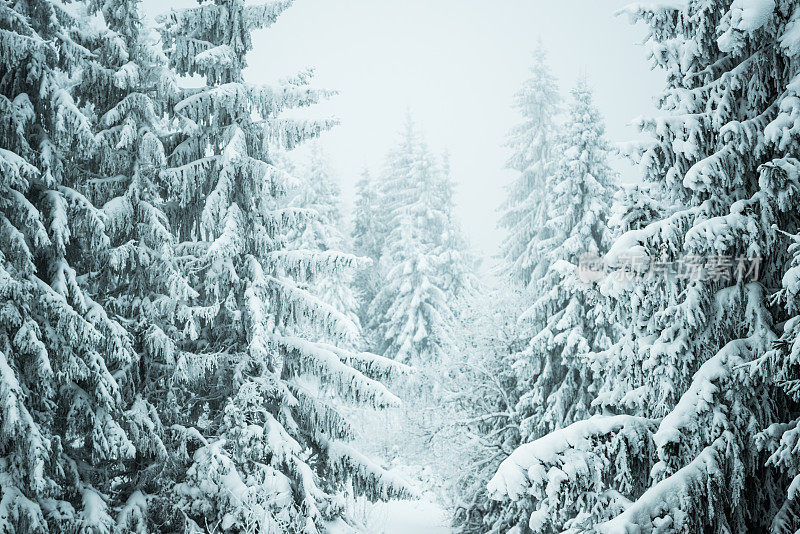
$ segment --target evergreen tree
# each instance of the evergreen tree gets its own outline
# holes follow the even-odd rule
[[[114,0],[94,7],[102,13],[107,29],[115,38],[115,48],[101,47],[91,50],[105,61],[103,67],[84,77],[77,89],[92,105],[96,115],[98,150],[93,163],[97,176],[86,185],[87,195],[102,211],[111,246],[108,262],[91,280],[97,300],[120,317],[132,338],[138,359],[130,365],[123,386],[128,410],[130,438],[136,448],[136,455],[127,465],[126,480],[115,489],[127,499],[118,516],[118,527],[123,530],[145,531],[151,512],[148,502],[168,481],[163,478],[163,466],[168,456],[166,429],[162,426],[156,405],[170,370],[168,363],[148,350],[149,339],[160,334],[177,340],[181,334],[174,328],[175,318],[187,311],[187,301],[198,294],[190,285],[175,252],[176,239],[171,232],[165,212],[169,186],[160,171],[167,164],[162,139],[167,135],[165,115],[178,90],[156,38],[143,26],[136,2]],[[91,99],[98,86],[104,88],[99,98]]]
[[[384,232],[380,225],[380,209],[378,185],[377,180],[372,177],[368,169],[364,169],[361,178],[356,184],[356,195],[354,215],[353,235],[355,251],[362,256],[370,258],[376,263],[380,260],[383,250],[383,240]]]
[[[372,177],[366,168],[362,174],[361,178],[356,184],[356,194],[354,206],[354,216],[352,235],[354,252],[359,255],[370,259],[371,263],[358,270],[354,278],[354,284],[359,310],[359,317],[363,325],[369,325],[369,305],[374,299],[381,287],[381,278],[379,270],[385,237],[380,216],[380,208],[378,186],[377,180]],[[368,328],[366,332],[368,338],[374,333]],[[371,345],[378,344],[370,340]]]
[[[397,365],[382,357],[338,348],[353,344],[358,329],[343,313],[301,286],[353,267],[358,259],[340,252],[290,248],[291,238],[317,215],[289,205],[287,176],[276,167],[271,154],[279,147],[288,150],[334,125],[332,121],[305,121],[281,118],[282,110],[313,104],[328,93],[310,88],[308,72],[274,86],[251,85],[242,78],[253,29],[269,26],[291,2],[283,1],[254,7],[239,0],[227,0],[169,13],[160,30],[170,64],[180,76],[198,75],[206,79],[203,87],[181,89],[180,99],[172,108],[179,130],[170,140],[164,178],[170,182],[171,208],[166,214],[181,242],[177,247],[197,294],[174,320],[178,339],[154,331],[148,340],[148,351],[173,367],[158,405],[162,420],[171,430],[171,484],[163,488],[162,499],[166,517],[159,528],[207,531],[218,529],[236,532],[321,532],[328,522],[345,516],[344,497],[350,491],[376,499],[407,495],[407,488],[348,444],[353,430],[329,400],[330,391],[350,401],[380,408],[396,405],[398,401],[378,380],[394,373]]]
[[[375,350],[394,360],[414,366],[414,372],[402,382],[403,409],[389,412],[383,420],[365,423],[371,428],[382,427],[380,435],[371,440],[374,448],[388,453],[414,477],[422,480],[429,491],[441,493],[448,472],[437,445],[432,445],[446,411],[442,403],[442,378],[457,343],[453,335],[457,325],[454,311],[458,299],[468,291],[471,283],[471,259],[467,254],[453,214],[452,186],[447,158],[434,159],[409,118],[397,147],[389,153],[380,182],[362,181],[356,207],[356,243],[366,252],[379,255],[376,270],[363,272],[360,280],[362,297],[376,291],[365,312],[368,341]]]
[[[536,510],[526,522],[535,531],[563,530],[611,532],[783,532],[796,530],[795,486],[790,481],[798,475],[790,446],[795,438],[797,407],[792,384],[796,377],[793,352],[794,321],[784,322],[794,312],[795,270],[784,233],[797,234],[798,162],[791,156],[797,147],[796,100],[798,2],[789,0],[715,1],[691,0],[684,5],[633,6],[628,12],[649,24],[652,60],[667,72],[667,88],[659,103],[666,116],[641,122],[655,140],[639,151],[646,181],[655,185],[657,208],[617,239],[605,259],[615,271],[602,285],[612,299],[608,312],[625,328],[612,348],[594,356],[594,368],[603,370],[595,404],[605,412],[517,449],[501,466],[489,487],[496,497],[522,498],[522,491],[533,495]],[[784,325],[784,339],[777,340],[780,326]]]
[[[311,217],[297,232],[295,236],[290,236],[291,247],[303,250],[314,250],[325,252],[348,251],[352,248],[346,238],[343,229],[344,223],[341,207],[341,191],[337,182],[331,174],[330,166],[319,144],[313,143],[308,160],[301,171],[296,171],[301,177],[289,205],[309,211]],[[354,323],[358,324],[358,305],[354,294],[352,273],[342,272],[331,276],[321,276],[313,282],[312,292],[324,301],[347,315]]]
[[[547,179],[552,173],[558,157],[553,147],[557,140],[557,118],[559,114],[560,97],[556,81],[546,62],[546,53],[541,43],[535,52],[530,77],[515,97],[514,106],[524,120],[511,131],[508,146],[514,151],[506,166],[519,174],[508,189],[508,198],[501,208],[500,226],[508,231],[501,247],[501,252],[511,278],[524,287],[536,280],[544,273],[535,250],[538,235],[545,222],[548,208],[544,200]]]
[[[452,186],[450,177],[433,159],[424,143],[419,139],[409,118],[400,145],[389,155],[386,172],[380,191],[380,223],[388,231],[381,259],[382,287],[369,306],[370,326],[379,333],[379,346],[383,354],[404,363],[439,362],[454,345],[451,332],[454,320],[452,301],[468,283],[468,262],[452,214]]]
[[[519,399],[515,407],[515,419],[518,423],[521,443],[542,443],[536,439],[587,417],[590,410],[595,379],[586,360],[590,353],[607,347],[614,331],[603,315],[602,301],[594,286],[581,279],[578,269],[587,258],[599,258],[608,248],[611,238],[608,222],[609,207],[615,190],[615,176],[608,164],[609,147],[604,135],[604,126],[586,83],[582,80],[573,91],[567,120],[557,150],[561,156],[553,172],[548,178],[542,203],[547,207],[546,218],[531,248],[543,273],[530,287],[536,301],[519,318],[528,345],[515,358]],[[533,508],[527,503],[511,502],[487,517],[488,527],[498,531],[515,527],[524,532]],[[573,511],[572,507],[536,493],[540,506],[551,514],[537,529],[548,531],[562,528],[559,519]],[[583,488],[577,486],[571,490],[577,496]]]
[[[150,455],[156,447],[131,406],[138,357],[124,322],[108,298],[98,299],[109,289],[99,281],[98,273],[117,266],[119,256],[109,237],[115,223],[83,194],[116,165],[101,136],[95,137],[96,113],[121,112],[121,101],[137,84],[137,65],[128,60],[140,44],[135,2],[92,3],[89,8],[106,19],[91,19],[83,3],[68,11],[60,4],[43,0],[0,5],[0,251],[1,300],[0,343],[0,528],[7,532],[110,531],[119,523],[131,529],[139,528],[135,507],[142,501],[130,488],[133,464],[141,454]],[[159,155],[152,138],[145,135],[133,161],[116,169],[129,176],[146,168]],[[148,121],[142,115],[131,122]]]
[[[518,406],[523,441],[529,441],[586,416],[590,408],[592,377],[583,357],[593,351],[606,348],[611,332],[600,311],[598,296],[591,286],[582,283],[576,272],[581,262],[604,253],[610,242],[607,214],[615,186],[614,174],[608,165],[609,146],[604,136],[604,125],[592,101],[592,94],[582,81],[572,92],[573,100],[558,150],[561,156],[556,169],[548,179],[543,200],[547,208],[546,219],[532,249],[544,271],[531,288],[537,300],[519,319],[529,333],[529,343],[516,364],[523,393]]]

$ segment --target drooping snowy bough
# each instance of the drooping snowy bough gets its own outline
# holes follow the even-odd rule
[[[655,421],[625,415],[607,416],[598,415],[563,428],[517,448],[500,466],[488,485],[489,494],[495,499],[508,498],[515,501],[532,498],[537,502],[529,518],[528,526],[531,530],[544,532],[586,528],[599,520],[608,519],[627,507],[629,502],[626,496],[642,490],[648,480],[637,467],[642,458],[648,458],[653,445],[649,435],[655,428]]]

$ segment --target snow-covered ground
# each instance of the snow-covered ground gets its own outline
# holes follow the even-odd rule
[[[375,534],[449,534],[453,531],[449,526],[450,517],[447,511],[437,504],[429,501],[391,501],[391,502],[379,505],[381,521],[377,521],[375,527],[383,528]]]
[[[329,523],[326,528],[327,534],[452,534],[453,530],[449,527],[450,517],[449,513],[438,504],[430,500],[412,501],[395,501],[371,504],[360,510],[363,514],[357,519],[363,527],[352,527],[339,520]]]

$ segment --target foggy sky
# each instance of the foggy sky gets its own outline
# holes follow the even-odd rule
[[[638,132],[628,124],[637,116],[654,112],[653,99],[662,85],[663,76],[651,71],[641,42],[644,31],[614,14],[627,0],[297,0],[269,30],[256,32],[255,49],[248,57],[247,81],[267,82],[311,66],[316,67],[316,86],[339,90],[339,96],[313,109],[313,116],[336,116],[342,123],[321,140],[339,178],[347,207],[352,202],[353,188],[364,166],[379,171],[385,154],[397,139],[407,111],[411,110],[434,152],[448,151],[456,190],[457,211],[470,244],[485,255],[495,254],[503,232],[496,227],[497,209],[514,174],[502,169],[509,152],[502,146],[507,132],[518,119],[511,107],[512,97],[527,76],[531,55],[540,37],[548,51],[551,65],[565,95],[580,75],[586,75],[596,91],[596,101],[607,122],[611,142],[638,139]],[[191,0],[144,0],[145,10],[151,15],[168,8],[192,5]],[[625,162],[615,162],[625,181],[635,180],[638,173]]]

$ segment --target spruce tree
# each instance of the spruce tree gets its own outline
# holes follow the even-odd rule
[[[149,349],[173,365],[161,407],[162,421],[171,428],[173,484],[164,488],[162,495],[170,528],[198,531],[221,529],[236,532],[322,532],[330,521],[345,520],[344,498],[350,491],[375,499],[407,495],[407,488],[348,444],[354,432],[326,395],[332,391],[347,400],[380,408],[397,405],[398,400],[378,380],[396,371],[396,364],[382,357],[345,350],[357,337],[357,328],[346,315],[301,286],[353,267],[359,260],[341,252],[290,248],[291,237],[318,216],[309,209],[292,207],[286,194],[290,183],[270,155],[278,148],[288,150],[334,125],[333,121],[283,119],[281,111],[313,104],[329,93],[310,88],[307,72],[273,86],[247,84],[242,73],[252,46],[251,31],[269,26],[291,2],[279,2],[258,6],[230,0],[169,13],[162,21],[161,34],[170,65],[182,76],[199,75],[206,81],[202,87],[184,88],[172,110],[178,129],[167,148],[169,168],[162,174],[171,183],[171,206],[167,218],[181,242],[177,247],[197,294],[175,321],[181,337],[152,336]]]
[[[615,188],[615,176],[608,164],[609,146],[604,134],[604,125],[585,82],[581,82],[572,92],[573,100],[558,148],[561,157],[552,175],[548,177],[543,199],[547,208],[546,217],[532,249],[544,271],[533,283],[534,304],[519,317],[523,328],[530,332],[528,345],[515,365],[519,373],[522,394],[518,406],[523,441],[529,441],[586,416],[590,408],[593,377],[583,357],[590,352],[606,348],[611,331],[598,308],[599,298],[593,287],[583,283],[576,272],[584,258],[598,257],[607,250],[611,236],[607,221],[609,208]]]
[[[362,325],[369,325],[369,306],[381,288],[380,261],[382,256],[385,239],[383,220],[380,216],[380,200],[377,181],[366,168],[362,173],[361,179],[356,183],[356,195],[354,205],[352,237],[354,250],[356,254],[371,260],[369,264],[356,271],[354,278],[354,285],[358,306],[358,314]],[[373,338],[376,333],[368,327],[365,331],[369,345],[377,345]]]
[[[94,3],[88,8],[105,16],[90,23],[86,5],[78,4],[68,12],[60,3],[36,0],[0,6],[0,196],[0,272],[2,295],[0,330],[0,528],[8,532],[109,531],[127,517],[140,516],[132,508],[140,501],[130,488],[132,463],[151,445],[138,430],[132,391],[138,358],[124,320],[103,296],[108,286],[99,285],[98,275],[118,261],[108,233],[113,222],[84,195],[95,182],[106,180],[112,157],[103,148],[103,138],[95,136],[97,112],[106,112],[130,91],[137,66],[128,61],[136,42],[135,3]],[[127,526],[138,529],[135,517]],[[145,147],[143,159],[151,157]]]
[[[442,166],[433,159],[424,143],[420,140],[409,118],[399,146],[388,157],[385,177],[381,184],[379,203],[380,224],[386,229],[386,240],[381,259],[382,288],[370,304],[371,327],[379,333],[378,346],[384,355],[404,363],[416,364],[439,361],[455,346],[451,335],[454,321],[452,301],[469,283],[469,262],[452,215],[452,180]]]
[[[370,174],[369,170],[365,169],[356,185],[356,197],[354,211],[353,236],[355,251],[362,256],[367,257],[378,263],[383,251],[383,238],[384,233],[380,225],[381,221],[379,212],[380,204],[377,180]]]
[[[552,74],[546,60],[546,52],[540,43],[534,54],[530,77],[516,95],[513,105],[524,120],[510,131],[508,145],[513,152],[506,166],[518,175],[507,191],[508,198],[501,207],[500,226],[506,229],[506,235],[501,247],[501,251],[509,276],[524,288],[543,275],[543,269],[538,267],[539,259],[535,251],[537,237],[546,219],[547,206],[544,201],[547,180],[553,170],[558,158],[554,148],[557,139],[559,107],[561,100],[556,80]]]
[[[522,446],[503,463],[489,487],[497,498],[528,499],[520,493],[532,494],[536,510],[527,521],[532,530],[565,529],[606,532],[748,532],[796,530],[793,480],[798,473],[789,446],[794,437],[797,406],[792,389],[794,321],[784,322],[794,311],[793,254],[785,234],[797,235],[798,163],[792,156],[797,146],[796,101],[798,3],[794,1],[690,1],[683,5],[632,6],[627,12],[648,24],[651,59],[667,73],[667,87],[659,102],[664,115],[640,123],[654,138],[637,152],[646,181],[654,186],[656,208],[615,241],[605,259],[614,272],[602,283],[612,302],[607,312],[624,327],[615,345],[594,357],[594,368],[604,370],[595,405],[604,413]]]
[[[344,219],[341,207],[341,191],[338,183],[331,173],[330,165],[319,143],[313,143],[306,162],[296,172],[299,184],[288,193],[291,197],[290,206],[309,211],[310,219],[289,237],[291,248],[332,253],[339,251],[351,251],[352,247],[349,242],[344,231]],[[320,276],[309,288],[325,302],[346,314],[354,323],[358,324],[358,306],[354,292],[353,272],[339,272],[329,276]],[[363,270],[369,262],[363,260],[357,269]]]
[[[605,128],[585,81],[581,81],[573,91],[566,124],[557,148],[560,158],[553,172],[548,178],[542,202],[547,206],[546,217],[532,247],[543,273],[531,286],[535,301],[519,318],[528,346],[518,354],[514,367],[517,372],[518,401],[515,408],[521,443],[541,445],[541,437],[586,417],[590,412],[595,379],[587,362],[590,353],[607,348],[614,329],[603,315],[602,300],[591,280],[583,280],[579,272],[587,258],[598,258],[607,250],[611,240],[608,218],[610,203],[615,191],[615,176],[608,163],[610,148],[604,134]],[[501,510],[489,516],[489,528],[517,528],[526,533],[528,518],[537,507],[526,502],[501,505]],[[533,530],[548,531],[563,528],[561,518],[574,512],[573,507],[546,494],[535,493],[534,502],[547,518]],[[577,486],[569,490],[578,496],[583,489]],[[495,491],[494,479],[489,490]]]
[[[105,65],[83,79],[78,90],[92,103],[97,123],[98,148],[94,163],[97,176],[89,180],[86,189],[88,198],[101,209],[111,246],[108,264],[91,278],[97,300],[120,317],[131,337],[138,359],[129,366],[124,387],[131,439],[137,449],[136,456],[127,465],[126,480],[115,489],[127,499],[118,516],[118,528],[146,532],[148,520],[154,521],[152,499],[169,480],[165,479],[163,467],[168,460],[168,432],[161,423],[158,411],[170,372],[170,364],[150,349],[153,339],[163,336],[178,339],[180,334],[175,327],[175,317],[186,311],[188,299],[196,297],[175,251],[176,240],[165,215],[170,185],[161,173],[167,162],[162,139],[170,137],[166,115],[177,89],[174,75],[169,70],[154,31],[142,25],[138,3],[125,0],[93,5],[102,15],[108,29],[116,37],[115,48],[101,47],[92,51],[104,59]]]
[[[376,292],[366,309],[365,322],[368,343],[377,352],[414,369],[399,385],[404,409],[389,412],[383,420],[366,423],[368,427],[384,426],[380,435],[372,439],[372,448],[386,452],[423,482],[431,492],[441,492],[448,473],[444,462],[439,462],[439,444],[431,444],[446,412],[442,404],[442,377],[458,345],[454,335],[457,300],[468,292],[471,282],[471,262],[453,214],[453,193],[447,158],[433,158],[409,116],[397,147],[390,152],[380,180],[362,180],[356,207],[356,244],[366,253],[379,254],[374,271],[363,271],[360,280],[362,297]]]

